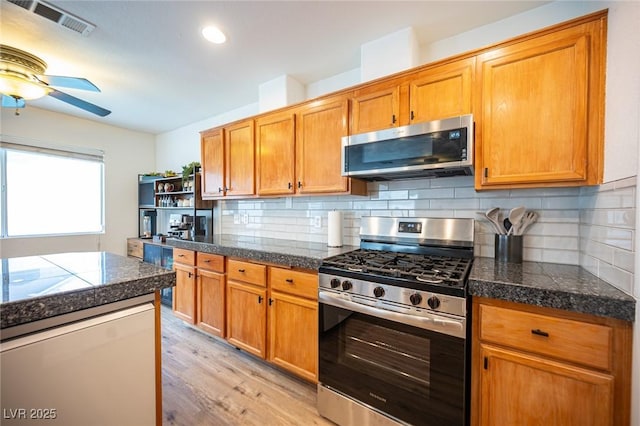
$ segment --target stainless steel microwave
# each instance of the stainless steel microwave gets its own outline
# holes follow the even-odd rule
[[[424,177],[442,177],[473,174],[473,143],[474,139],[473,116],[472,114],[378,131],[342,137],[342,175],[371,180],[385,180]]]

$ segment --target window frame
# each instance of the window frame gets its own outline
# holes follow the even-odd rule
[[[104,151],[88,148],[60,146],[38,141],[25,141],[20,138],[12,137],[5,135],[0,135],[0,239],[40,238],[53,237],[63,237],[85,235],[104,235],[106,229],[105,202],[106,189]],[[8,194],[7,168],[8,160],[7,151],[15,151],[39,155],[96,162],[100,167],[100,202],[99,213],[100,231],[76,231],[18,235],[9,235]]]

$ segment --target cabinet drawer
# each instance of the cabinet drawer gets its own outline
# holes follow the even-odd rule
[[[137,239],[128,239],[127,242],[127,255],[130,256],[142,259],[143,257],[143,243],[141,240]]]
[[[191,250],[186,250],[177,248],[173,248],[173,253],[174,263],[177,263],[189,265],[195,265],[195,252]]]
[[[269,282],[271,289],[310,299],[317,300],[318,286],[318,278],[316,274],[307,273],[283,268],[271,267],[269,275]]]
[[[196,260],[197,260],[197,267],[201,269],[211,270],[215,272],[224,273],[224,256],[213,254],[198,252]]]
[[[610,370],[612,366],[612,329],[606,326],[559,318],[550,316],[518,311],[492,306],[480,305],[480,340],[496,343],[539,354],[551,356],[572,362],[606,370]]]
[[[266,266],[247,262],[229,259],[227,265],[228,274],[227,275],[229,280],[235,280],[266,287]]]

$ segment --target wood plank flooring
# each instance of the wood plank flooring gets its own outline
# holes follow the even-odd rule
[[[316,409],[316,387],[237,349],[220,339],[213,338],[186,324],[174,316],[169,308],[162,306],[162,369],[163,391],[163,425],[213,425],[217,426],[236,425],[284,426],[289,425],[333,425],[333,423],[319,416]]]

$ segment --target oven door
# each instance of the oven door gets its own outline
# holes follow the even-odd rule
[[[419,318],[359,303],[335,293],[321,290],[319,294],[319,352],[319,380],[321,384],[404,422],[428,426],[441,425],[464,425],[467,421],[466,387],[465,322],[463,318],[456,321],[447,317],[434,316]]]

